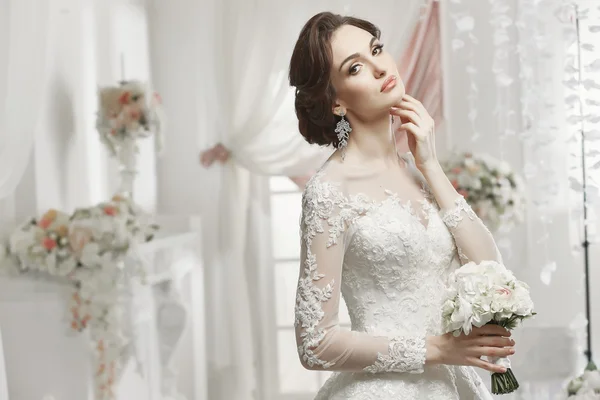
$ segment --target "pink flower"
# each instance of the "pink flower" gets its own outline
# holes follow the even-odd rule
[[[127,91],[125,92],[119,96],[119,100],[118,98],[120,104],[128,104],[130,100],[130,92]]]
[[[457,174],[461,173],[462,169],[463,168],[458,167],[454,167],[456,168],[453,168],[451,172],[455,174]]]
[[[115,208],[117,207],[109,206],[105,206],[103,210],[106,215],[112,216],[116,216],[118,212],[119,211]]]
[[[39,226],[43,229],[47,229],[55,220],[57,218],[58,214],[57,210],[53,209],[50,209],[42,216],[38,223],[38,227]]]
[[[56,241],[52,239],[49,237],[45,237],[42,242],[43,247],[47,250],[50,251],[52,251],[57,245]]]
[[[41,219],[38,223],[38,226],[42,228],[43,229],[48,229],[48,228],[52,223],[53,222],[51,219],[43,218],[45,219]]]

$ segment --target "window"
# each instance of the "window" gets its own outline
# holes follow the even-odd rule
[[[329,376],[331,372],[310,371],[303,368],[298,358],[294,326],[294,310],[297,280],[299,275],[300,259],[300,237],[299,224],[301,213],[301,193],[296,185],[287,177],[274,177],[270,179],[273,245],[275,302],[278,374],[279,387],[277,400],[298,399],[312,399],[317,391]],[[340,304],[340,323],[343,328],[349,329],[350,321],[346,309],[345,303],[341,299]]]

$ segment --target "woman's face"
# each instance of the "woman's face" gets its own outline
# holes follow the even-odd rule
[[[336,91],[337,97],[333,112],[337,114],[342,110],[363,120],[368,120],[379,117],[382,113],[389,114],[389,108],[400,102],[405,92],[405,87],[399,75],[395,61],[389,53],[384,50],[381,42],[367,31],[351,25],[344,25],[334,32],[331,42],[333,60],[331,74],[332,83]]]

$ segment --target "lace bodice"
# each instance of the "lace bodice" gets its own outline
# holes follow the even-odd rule
[[[468,260],[499,259],[499,254],[491,235],[464,200],[457,195],[454,207],[441,211],[409,154],[402,158],[406,168],[386,168],[379,171],[363,166],[355,168],[333,162],[326,163],[307,185],[303,195],[301,229],[302,241],[301,268],[297,292],[295,319],[299,355],[304,366],[311,369],[376,373],[393,372],[418,374],[423,372],[426,352],[425,337],[441,334],[441,300],[449,272]],[[344,297],[351,320],[352,331],[340,329],[338,322],[339,295]]]

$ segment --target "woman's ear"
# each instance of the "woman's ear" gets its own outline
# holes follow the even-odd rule
[[[346,113],[346,111],[344,107],[337,103],[333,106],[332,110],[333,114],[340,116],[344,116]]]

